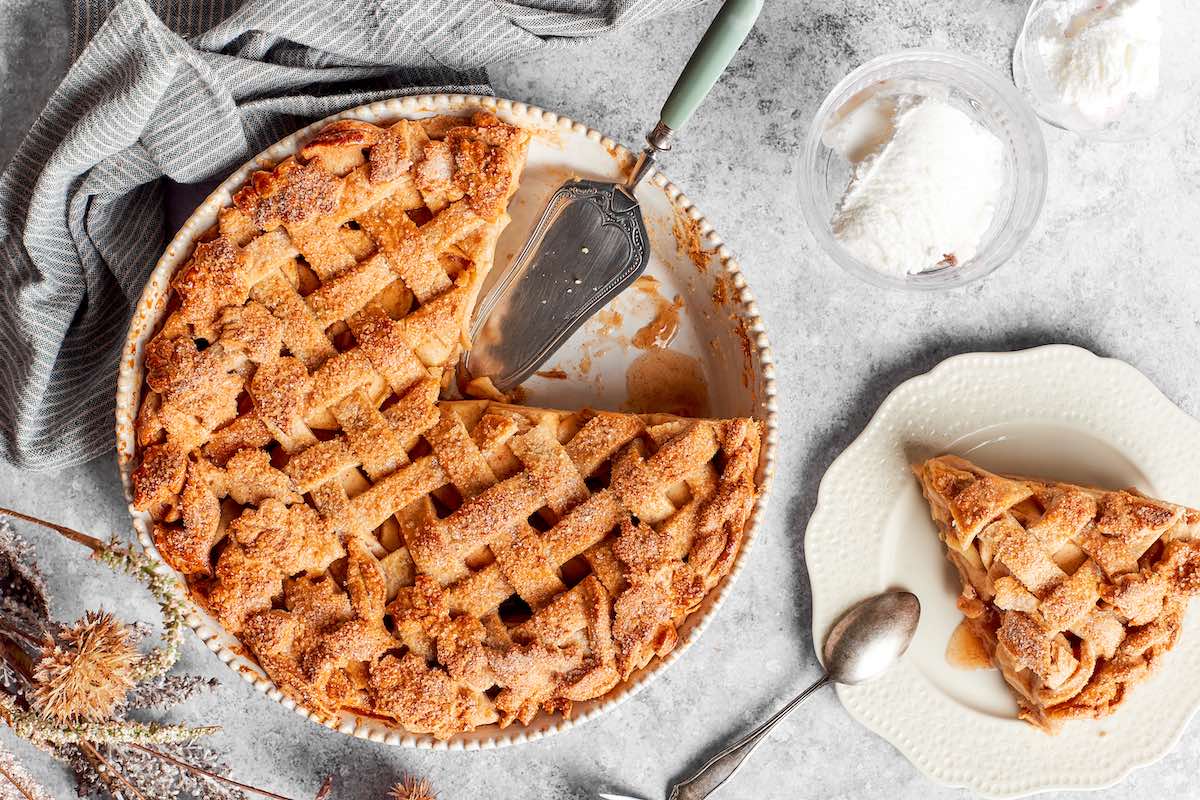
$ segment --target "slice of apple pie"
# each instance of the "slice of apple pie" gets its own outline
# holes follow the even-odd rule
[[[1045,480],[996,475],[956,456],[945,455],[914,466],[949,556],[964,585],[957,605],[1016,695],[1022,718],[1049,733],[1056,733],[1064,720],[1107,716],[1125,700],[1131,687],[1148,677],[1178,638],[1189,597],[1200,591],[1200,511],[1145,497],[1131,489],[1112,491]]]

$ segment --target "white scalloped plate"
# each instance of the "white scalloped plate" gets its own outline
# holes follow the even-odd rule
[[[444,741],[411,735],[373,719],[347,714],[325,721],[282,695],[257,664],[243,655],[243,648],[206,613],[193,606],[188,624],[229,667],[276,701],[341,732],[393,745],[443,749],[479,749],[527,742],[571,728],[606,711],[639,690],[679,657],[704,629],[727,594],[752,544],[771,478],[777,437],[774,371],[768,340],[754,301],[734,257],[691,201],[661,174],[654,174],[637,189],[653,251],[647,273],[659,279],[662,296],[684,298],[678,331],[670,349],[696,357],[708,385],[710,411],[716,416],[755,416],[767,427],[759,478],[762,488],[737,561],[732,570],[679,629],[679,646],[664,659],[657,659],[605,697],[577,704],[571,720],[539,714],[528,726],[488,727]],[[232,174],[187,220],[153,270],[132,321],[118,379],[116,425],[118,461],[128,500],[134,457],[133,423],[141,389],[143,346],[157,328],[166,304],[168,283],[176,268],[190,255],[194,239],[216,222],[216,215],[253,171],[266,168],[293,154],[320,128],[334,119],[351,118],[380,123],[439,114],[465,115],[482,108],[535,131],[521,185],[508,210],[513,220],[498,243],[494,280],[514,255],[554,189],[570,176],[619,181],[633,162],[633,155],[613,140],[577,122],[525,104],[497,98],[459,95],[427,95],[383,101],[351,109],[310,125],[275,144]],[[526,384],[529,404],[563,408],[590,407],[620,409],[625,399],[625,368],[639,352],[628,344],[636,330],[655,314],[640,292],[630,291],[609,305],[616,312],[603,324],[585,326],[565,344],[551,363],[568,373],[569,380],[535,379]],[[148,515],[129,507],[142,546],[156,558]]]
[[[1047,790],[1098,788],[1115,784],[1135,768],[1156,761],[1174,746],[1200,701],[1200,628],[1195,613],[1189,614],[1181,639],[1154,676],[1136,688],[1114,715],[1100,721],[1069,722],[1058,736],[1048,736],[1016,718],[1016,705],[996,670],[963,671],[946,664],[945,647],[961,616],[954,605],[960,584],[944,553],[909,463],[947,451],[967,456],[990,469],[1118,488],[1132,485],[1162,499],[1195,506],[1200,503],[1200,424],[1171,403],[1147,378],[1130,365],[1071,346],[1054,345],[1013,353],[984,353],[956,356],[893,390],[857,440],[833,462],[823,478],[804,542],[813,596],[813,630],[818,652],[835,619],[856,600],[891,587],[913,590],[922,602],[922,620],[909,652],[897,667],[876,682],[837,690],[850,715],[889,741],[933,780],[997,797],[1016,797]]]

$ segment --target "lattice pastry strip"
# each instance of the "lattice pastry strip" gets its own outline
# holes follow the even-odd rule
[[[1022,718],[1051,733],[1066,719],[1110,714],[1125,698],[1130,687],[1146,677],[1177,637],[1188,597],[1200,591],[1200,515],[1198,511],[1147,498],[1131,490],[1115,491],[992,474],[956,456],[942,456],[914,467],[951,560],[964,581],[959,603],[974,634],[985,646],[1017,696]]]

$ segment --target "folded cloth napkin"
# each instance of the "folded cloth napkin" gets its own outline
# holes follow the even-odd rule
[[[218,179],[294,129],[342,109],[388,97],[436,91],[488,93],[486,65],[696,4],[697,0],[121,0],[75,0],[72,44],[74,63],[0,178],[0,457],[29,469],[50,469],[81,462],[113,449],[113,410],[117,365],[129,318],[149,272],[173,233],[165,212],[172,186]]]

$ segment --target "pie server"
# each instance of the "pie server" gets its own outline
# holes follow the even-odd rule
[[[509,269],[481,302],[470,332],[472,344],[460,363],[460,377],[488,377],[502,393],[520,384],[536,371],[579,327],[641,275],[649,261],[650,243],[634,189],[653,168],[658,154],[668,150],[674,132],[684,125],[712,88],[750,31],[761,9],[762,0],[726,0],[683,70],[661,110],[660,117],[628,178],[622,183],[571,179],[557,190]]]

